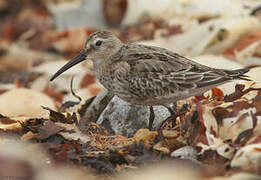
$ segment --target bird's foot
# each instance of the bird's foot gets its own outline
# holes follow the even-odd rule
[[[188,104],[184,104],[180,110],[178,112],[174,111],[170,108],[167,109],[170,111],[171,115],[163,121],[162,122],[159,127],[158,132],[159,135],[161,140],[162,140],[163,145],[166,146],[167,144],[164,137],[163,132],[163,130],[162,130],[164,126],[167,122],[172,121],[172,127],[175,127],[176,125],[176,121],[177,117],[180,117],[184,115],[188,112]]]
[[[188,111],[188,104],[184,104],[180,110],[177,110],[177,104],[175,103],[174,102],[173,107],[166,107],[168,110],[170,114],[170,116],[165,120],[170,119],[171,119],[172,123],[172,128],[176,126],[176,118],[184,114]]]

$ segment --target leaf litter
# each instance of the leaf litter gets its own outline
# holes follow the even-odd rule
[[[175,117],[175,124],[171,118],[163,123],[159,131],[150,131],[146,129],[140,129],[131,137],[114,134],[104,127],[85,117],[85,113],[101,88],[97,83],[96,77],[91,71],[93,67],[87,63],[81,66],[86,70],[81,79],[76,80],[75,86],[85,92],[85,97],[78,95],[77,90],[73,90],[73,78],[68,87],[64,88],[65,84],[43,82],[39,94],[47,96],[53,103],[53,107],[40,98],[36,98],[34,104],[40,103],[44,111],[49,112],[48,116],[41,115],[28,117],[23,114],[6,115],[0,107],[0,170],[6,167],[3,158],[7,156],[8,162],[13,163],[19,167],[25,167],[22,172],[34,172],[41,176],[54,173],[52,169],[60,166],[70,172],[84,172],[82,178],[94,174],[93,180],[99,177],[104,179],[115,178],[122,173],[129,172],[138,172],[137,170],[149,165],[158,165],[155,172],[161,174],[164,170],[159,171],[162,162],[174,162],[174,166],[181,166],[185,172],[191,172],[190,166],[198,168],[192,172],[200,172],[200,175],[192,175],[189,179],[213,179],[217,176],[232,177],[244,172],[253,175],[260,175],[260,152],[261,130],[260,126],[261,106],[261,88],[259,82],[255,84],[234,84],[234,91],[229,95],[223,88],[214,88],[211,93],[193,97],[181,102],[178,107],[188,104],[187,110]],[[53,23],[53,15],[49,11],[51,1],[38,3],[31,2],[26,5],[16,0],[11,3],[7,0],[3,0],[4,5],[0,7],[4,14],[0,27],[0,98],[11,90],[18,88],[31,89],[39,77],[44,81],[48,81],[51,70],[47,68],[40,72],[35,68],[53,61],[70,59],[81,48],[85,38],[97,29],[93,28],[81,27],[61,30],[57,30]],[[207,15],[196,16],[188,10],[184,11],[186,20],[177,15],[172,21],[168,14],[166,19],[145,18],[136,22],[120,28],[116,26],[110,29],[124,41],[157,41],[164,38],[169,44],[173,43],[172,38],[188,43],[189,27],[199,26],[195,33],[204,29],[205,23],[213,22],[218,18],[225,21],[222,17]],[[241,34],[235,41],[230,39],[223,54],[240,63],[244,64],[248,57],[260,58],[260,29],[253,32],[239,32],[229,26],[228,30],[230,34]],[[200,53],[213,52],[213,46],[220,48],[226,36],[222,36],[221,40],[215,39],[211,42],[211,32],[208,32],[208,43]],[[188,146],[197,154],[191,158],[181,155],[184,159],[171,156],[171,153]],[[106,14],[108,23],[122,24],[124,9],[119,12],[121,17],[113,16],[116,14]],[[118,0],[103,1],[105,13],[112,13],[110,3],[123,3],[118,7],[127,6],[126,1]],[[78,101],[64,101],[64,96],[71,94]],[[256,30],[261,27],[256,20],[250,21]],[[33,157],[41,158],[43,169],[36,165],[40,160],[34,161]],[[22,97],[18,95],[9,101],[16,103]],[[169,172],[173,171],[172,165],[162,166]],[[19,152],[23,158],[23,163],[12,161],[20,158]],[[10,139],[16,139],[15,143],[8,145]],[[189,47],[184,53],[190,54]],[[248,61],[253,63],[261,60],[254,61],[252,59]],[[58,65],[53,65],[55,69],[59,69]],[[226,21],[231,22],[230,18],[226,17]],[[40,146],[42,150],[33,150],[38,148]],[[65,77],[64,82],[70,81]],[[42,151],[49,153],[46,156]],[[162,176],[172,173],[163,173]],[[241,23],[244,27],[249,25]],[[28,108],[28,103],[23,106]],[[188,21],[192,24],[184,24]],[[20,142],[26,143],[20,146]],[[10,152],[2,152],[6,149]],[[27,93],[33,94],[32,90]],[[14,157],[11,161],[10,157]]]

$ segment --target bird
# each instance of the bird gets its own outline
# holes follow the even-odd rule
[[[217,86],[237,79],[250,81],[246,73],[250,70],[247,68],[232,70],[212,68],[196,62],[183,56],[169,50],[160,47],[144,45],[132,42],[133,43],[123,43],[112,31],[97,31],[89,35],[86,40],[83,49],[71,60],[62,67],[51,77],[50,81],[52,81],[64,72],[73,66],[85,60],[91,60],[93,64],[94,73],[101,84],[110,92],[125,101],[137,105],[149,106],[151,114],[153,113],[153,106],[160,105],[167,107],[169,110],[169,105],[180,100],[193,96],[200,95],[209,90]],[[149,129],[152,129],[153,118],[150,118],[149,125]]]

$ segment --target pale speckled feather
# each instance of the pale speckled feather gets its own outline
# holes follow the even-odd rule
[[[112,32],[106,31],[97,31],[88,37],[84,48],[77,56],[65,65],[58,71],[54,75],[51,79],[52,80],[71,67],[87,58],[92,60],[94,64],[94,70],[100,82],[112,93],[133,104],[146,105],[152,106],[155,105],[167,105],[173,102],[195,95],[201,94],[210,89],[234,79],[239,79],[248,80],[244,74],[249,71],[246,69],[228,70],[211,68],[201,64],[197,63],[178,54],[162,48],[132,43],[122,43]]]
[[[162,48],[148,46],[135,44],[126,44],[121,47],[121,49],[107,60],[110,63],[106,64],[106,68],[102,78],[100,78],[101,83],[108,89],[123,99],[134,104],[151,105],[169,104],[175,101],[195,95],[200,94],[216,86],[217,86],[235,78],[222,70],[208,67],[197,63],[177,54]]]

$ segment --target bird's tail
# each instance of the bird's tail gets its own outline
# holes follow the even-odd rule
[[[252,81],[252,80],[247,78],[250,76],[244,75],[251,69],[247,68],[241,68],[243,69],[229,70],[224,70],[225,73],[232,79],[239,79],[248,81]]]

